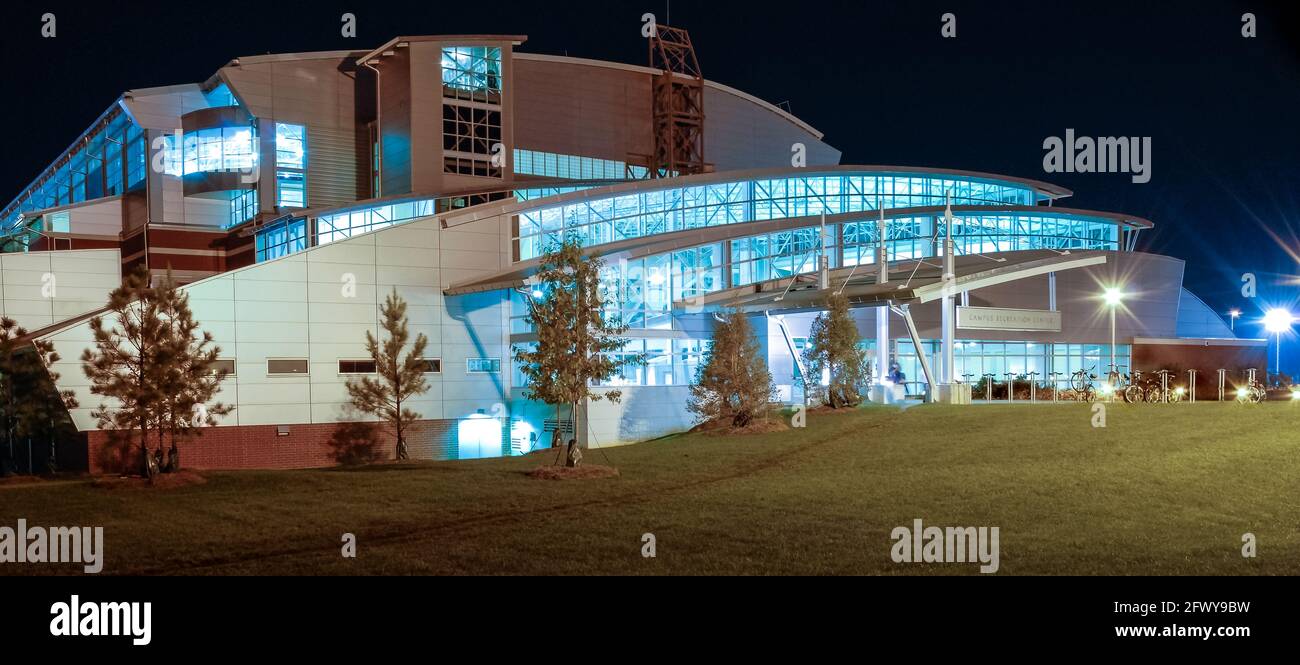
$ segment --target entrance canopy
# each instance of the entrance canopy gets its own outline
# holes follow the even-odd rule
[[[888,282],[878,284],[877,269],[871,264],[829,270],[829,288],[822,288],[818,274],[805,274],[787,278],[737,287],[675,302],[673,307],[696,311],[726,309],[794,312],[823,310],[830,294],[840,292],[848,298],[851,306],[864,307],[926,303],[943,298],[945,288],[940,257],[890,264]],[[955,256],[955,278],[949,287],[949,295],[1041,275],[1107,263],[1107,253],[1103,251],[1060,252],[1049,250],[1032,250],[1016,252],[1001,252],[996,256]]]

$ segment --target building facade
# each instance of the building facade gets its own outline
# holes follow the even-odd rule
[[[77,359],[91,340],[86,322],[123,272],[145,264],[157,274],[169,269],[185,284],[196,318],[214,335],[230,373],[219,398],[237,408],[186,452],[186,463],[201,467],[299,467],[332,464],[329,436],[348,415],[345,382],[374,370],[364,351],[365,332],[378,333],[378,304],[394,289],[408,302],[411,332],[426,334],[430,390],[410,405],[422,416],[411,453],[425,459],[465,459],[523,453],[545,444],[557,424],[552,409],[529,401],[511,352],[537,340],[525,319],[529,278],[552,243],[575,240],[607,263],[601,281],[606,308],[630,326],[628,353],[644,353],[647,362],[613,379],[625,400],[584,405],[591,426],[575,436],[590,446],[643,440],[692,426],[684,404],[719,307],[743,306],[753,315],[782,398],[798,401],[807,382],[796,359],[817,307],[767,297],[821,280],[856,285],[865,276],[906,289],[907,297],[861,297],[854,311],[873,355],[902,365],[912,393],[989,374],[1034,375],[1048,382],[1082,367],[1104,373],[1113,336],[1095,301],[1100,285],[1124,284],[1130,293],[1115,333],[1118,365],[1164,362],[1179,350],[1225,349],[1237,368],[1263,365],[1262,342],[1235,339],[1221,319],[1182,286],[1183,261],[1134,251],[1146,219],[1060,206],[1069,190],[1026,179],[941,169],[840,165],[840,153],[805,121],[740,91],[697,78],[703,109],[696,147],[707,165],[690,174],[663,168],[657,158],[657,85],[684,75],[641,66],[517,52],[522,35],[400,36],[373,50],[256,56],[234,59],[205,82],[128,91],[1,212],[5,312],[56,345],[62,386],[76,391],[81,405],[69,415],[88,440],[92,469],[112,468],[115,454],[89,414],[101,401],[90,393]],[[966,287],[959,297],[969,316],[996,310],[1051,311],[1057,328],[958,326],[948,377],[929,376],[922,358],[941,355],[944,311],[922,294],[949,238]],[[40,289],[47,272],[72,292],[55,304]]]

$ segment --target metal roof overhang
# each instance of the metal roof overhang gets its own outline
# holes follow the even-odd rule
[[[823,221],[821,216],[813,215],[697,228],[607,243],[590,248],[591,255],[610,261],[638,258],[727,240],[780,231],[819,226]],[[1132,229],[1149,228],[1154,225],[1146,219],[1112,213],[1058,207],[987,205],[952,206],[953,215],[976,213],[1017,213],[1041,215],[1087,217],[1107,221]],[[515,263],[512,267],[489,276],[457,283],[445,290],[444,295],[451,296],[488,291],[523,287],[526,279],[537,271],[541,257]],[[944,206],[887,209],[884,214],[887,219],[944,214]],[[825,223],[832,224],[877,219],[879,212],[863,211],[824,216]]]
[[[445,228],[489,218],[515,214],[526,210],[649,191],[668,190],[684,187],[732,183],[754,180],[865,174],[882,175],[927,176],[962,178],[987,182],[1022,186],[1034,190],[1042,199],[1053,200],[1072,196],[1071,190],[1045,182],[1016,177],[964,170],[882,165],[829,165],[803,168],[775,167],[723,171],[658,179],[630,181],[577,191],[525,202],[500,201],[472,207],[442,215],[442,223]]]
[[[826,300],[834,292],[841,291],[852,307],[866,307],[908,303],[921,304],[942,298],[944,291],[941,265],[936,259],[893,263],[890,268],[890,282],[877,283],[874,266],[867,265],[830,271],[830,289],[820,289],[816,274],[798,274],[792,287],[787,278],[729,289],[674,303],[672,307],[696,311],[731,309],[753,312],[779,310],[785,312],[816,311],[825,309]],[[952,288],[954,292],[968,291],[1054,272],[1106,264],[1107,252],[1093,250],[1061,254],[1046,249],[1003,253],[999,257],[965,256],[955,258],[956,277]]]

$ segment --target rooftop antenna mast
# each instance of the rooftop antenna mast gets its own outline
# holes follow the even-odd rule
[[[649,67],[660,71],[652,76],[652,96],[654,151],[650,166],[651,178],[671,177],[705,172],[703,129],[704,123],[704,79],[688,31],[663,24],[656,24],[654,33],[649,40]]]

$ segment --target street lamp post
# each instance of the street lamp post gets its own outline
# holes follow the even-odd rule
[[[1267,311],[1264,318],[1264,323],[1266,330],[1275,334],[1277,349],[1276,354],[1275,373],[1280,375],[1280,360],[1281,334],[1286,331],[1289,331],[1294,320],[1294,317],[1290,311],[1280,308],[1274,308]]]
[[[1116,386],[1114,382],[1117,374],[1116,357],[1116,310],[1123,300],[1124,294],[1119,288],[1112,287],[1105,290],[1104,299],[1109,309],[1111,338],[1110,349],[1110,368],[1107,377],[1107,381],[1110,386],[1113,400],[1113,393]]]
[[[1241,315],[1241,310],[1235,308],[1229,311],[1230,319],[1230,326],[1231,330],[1235,335],[1235,322]]]

